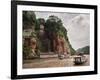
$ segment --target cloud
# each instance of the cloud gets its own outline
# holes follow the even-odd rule
[[[89,15],[87,14],[81,14],[75,17],[70,21],[68,27],[69,25],[69,32],[68,33],[69,39],[75,49],[76,49],[89,45],[90,31],[90,24]]]

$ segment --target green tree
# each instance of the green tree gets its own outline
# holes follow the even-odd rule
[[[37,22],[35,13],[32,11],[23,11],[23,29],[34,28],[33,26],[37,26],[36,25]]]
[[[53,15],[49,16],[49,17],[46,22],[46,26],[45,29],[48,35],[52,42],[53,37],[54,39],[56,35],[60,35],[64,37],[66,41],[67,42],[71,52],[72,55],[73,53],[74,55],[75,51],[72,47],[69,41],[67,34],[67,30],[63,25],[63,23],[61,19],[56,16]]]

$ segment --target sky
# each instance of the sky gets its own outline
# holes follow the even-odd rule
[[[70,43],[75,50],[76,50],[83,47],[90,45],[90,15],[85,13],[66,13],[62,12],[64,13],[60,12],[41,12],[37,11],[39,12],[35,12],[37,18],[43,18],[47,20],[50,15],[54,15],[61,19],[65,28],[66,28],[68,32],[68,36]]]

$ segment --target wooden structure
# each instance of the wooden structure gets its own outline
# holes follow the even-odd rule
[[[75,56],[74,59],[74,63],[78,65],[78,64],[82,64],[86,62],[87,60],[86,56]]]

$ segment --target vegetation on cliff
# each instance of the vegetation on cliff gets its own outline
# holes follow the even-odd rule
[[[54,43],[53,44],[53,39],[55,39],[57,35],[63,36],[65,40],[65,44],[67,49],[69,50],[67,51],[71,54],[74,54],[75,52],[75,51],[72,47],[69,41],[67,34],[67,30],[63,24],[62,20],[58,17],[60,16],[50,15],[48,19],[46,20],[42,18],[38,18],[37,20],[36,15],[33,11],[23,11],[23,52],[25,55],[26,57],[26,54],[30,53],[30,49],[28,48],[31,48],[29,46],[30,44],[28,40],[31,38],[32,38],[36,39],[38,45],[37,46],[40,51],[41,52],[54,51],[53,45]],[[29,52],[28,51],[29,49]]]

